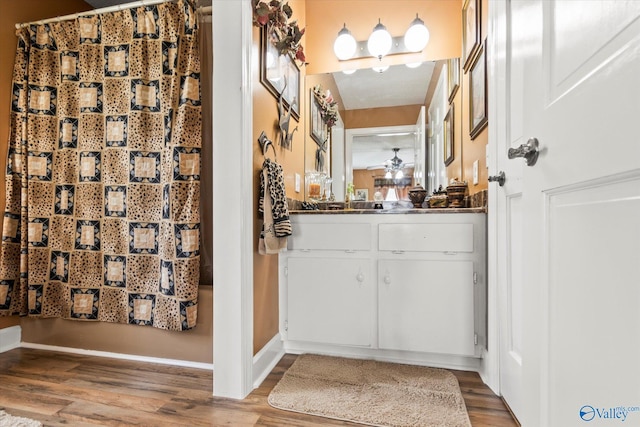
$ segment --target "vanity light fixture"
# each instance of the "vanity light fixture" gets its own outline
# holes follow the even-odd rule
[[[422,51],[429,42],[429,31],[422,20],[421,20],[416,13],[416,17],[411,23],[404,36],[393,38],[379,19],[367,41],[357,41],[347,28],[345,23],[339,32],[333,46],[336,57],[341,61],[372,56],[381,60],[385,55],[414,53]]]

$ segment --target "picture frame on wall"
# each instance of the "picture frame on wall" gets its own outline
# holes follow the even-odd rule
[[[469,95],[470,99],[469,106],[469,126],[471,139],[475,139],[480,132],[487,126],[488,122],[487,83],[485,44],[480,49],[480,50],[470,70],[469,81]]]
[[[300,71],[294,59],[291,55],[287,54],[280,55],[273,42],[277,37],[276,32],[266,26],[262,29],[261,36],[260,77],[260,81],[265,88],[278,100],[282,97],[284,107],[288,110],[291,109],[291,116],[297,121],[299,121],[300,113]]]
[[[317,98],[311,89],[310,94],[310,132],[310,136],[319,146],[323,146],[327,139],[327,127],[322,118],[320,105]]]
[[[444,162],[445,166],[447,166],[453,162],[454,158],[454,140],[455,136],[454,127],[454,104],[450,104],[449,109],[446,114],[444,118],[444,148],[443,146]]]
[[[448,99],[451,104],[457,92],[460,85],[460,58],[453,58],[447,60],[447,68],[448,76],[447,80],[448,88]]]
[[[465,73],[467,72],[480,47],[481,35],[480,19],[481,17],[480,4],[481,4],[480,0],[466,0],[464,4],[462,13],[463,23],[463,54],[462,58],[463,64],[463,69]]]
[[[368,199],[368,189],[355,189],[354,197],[353,200],[356,201],[367,201]]]

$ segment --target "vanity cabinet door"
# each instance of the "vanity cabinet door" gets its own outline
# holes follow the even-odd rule
[[[374,322],[373,313],[375,292],[370,259],[323,257],[288,257],[287,262],[287,326],[287,340],[358,346],[370,346]]]
[[[379,347],[383,349],[412,351],[469,356],[474,356],[474,308],[473,261],[389,260],[379,260],[378,270]]]

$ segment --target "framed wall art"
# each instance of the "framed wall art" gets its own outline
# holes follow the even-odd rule
[[[260,76],[260,81],[271,94],[278,100],[282,97],[284,106],[287,110],[291,107],[291,116],[297,121],[299,121],[300,113],[300,71],[294,59],[288,54],[284,54],[280,55],[273,42],[277,37],[276,33],[267,26],[262,29],[261,37]]]
[[[481,36],[480,20],[481,16],[480,6],[481,0],[466,0],[464,4],[462,13],[463,23],[463,55],[462,57],[463,69],[466,73],[471,65],[473,59],[479,49]]]
[[[460,58],[453,58],[447,60],[447,64],[448,76],[447,80],[448,86],[448,98],[450,103],[452,102],[457,92],[460,85]]]
[[[367,201],[368,199],[368,189],[355,189],[354,197],[353,200],[356,201]]]
[[[469,106],[469,126],[471,139],[473,139],[488,125],[487,110],[487,86],[486,63],[485,46],[481,46],[480,50],[473,64],[470,69],[469,84],[469,95],[470,99]]]
[[[326,142],[328,136],[327,132],[327,127],[322,118],[320,104],[317,98],[311,89],[310,94],[310,98],[311,102],[310,107],[310,135],[315,142],[321,146]]]
[[[444,163],[446,167],[453,162],[454,158],[454,139],[455,135],[454,130],[454,104],[450,104],[449,110],[445,116],[444,121]]]

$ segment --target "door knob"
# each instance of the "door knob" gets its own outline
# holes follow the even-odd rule
[[[488,181],[491,182],[497,182],[499,186],[503,186],[505,182],[506,176],[505,178],[505,173],[504,171],[500,171],[498,175],[490,176],[488,177]]]
[[[521,157],[525,158],[527,166],[534,166],[537,160],[539,152],[538,147],[539,144],[537,138],[530,138],[527,142],[521,145],[517,148],[510,148],[508,151],[508,158],[511,159]]]

